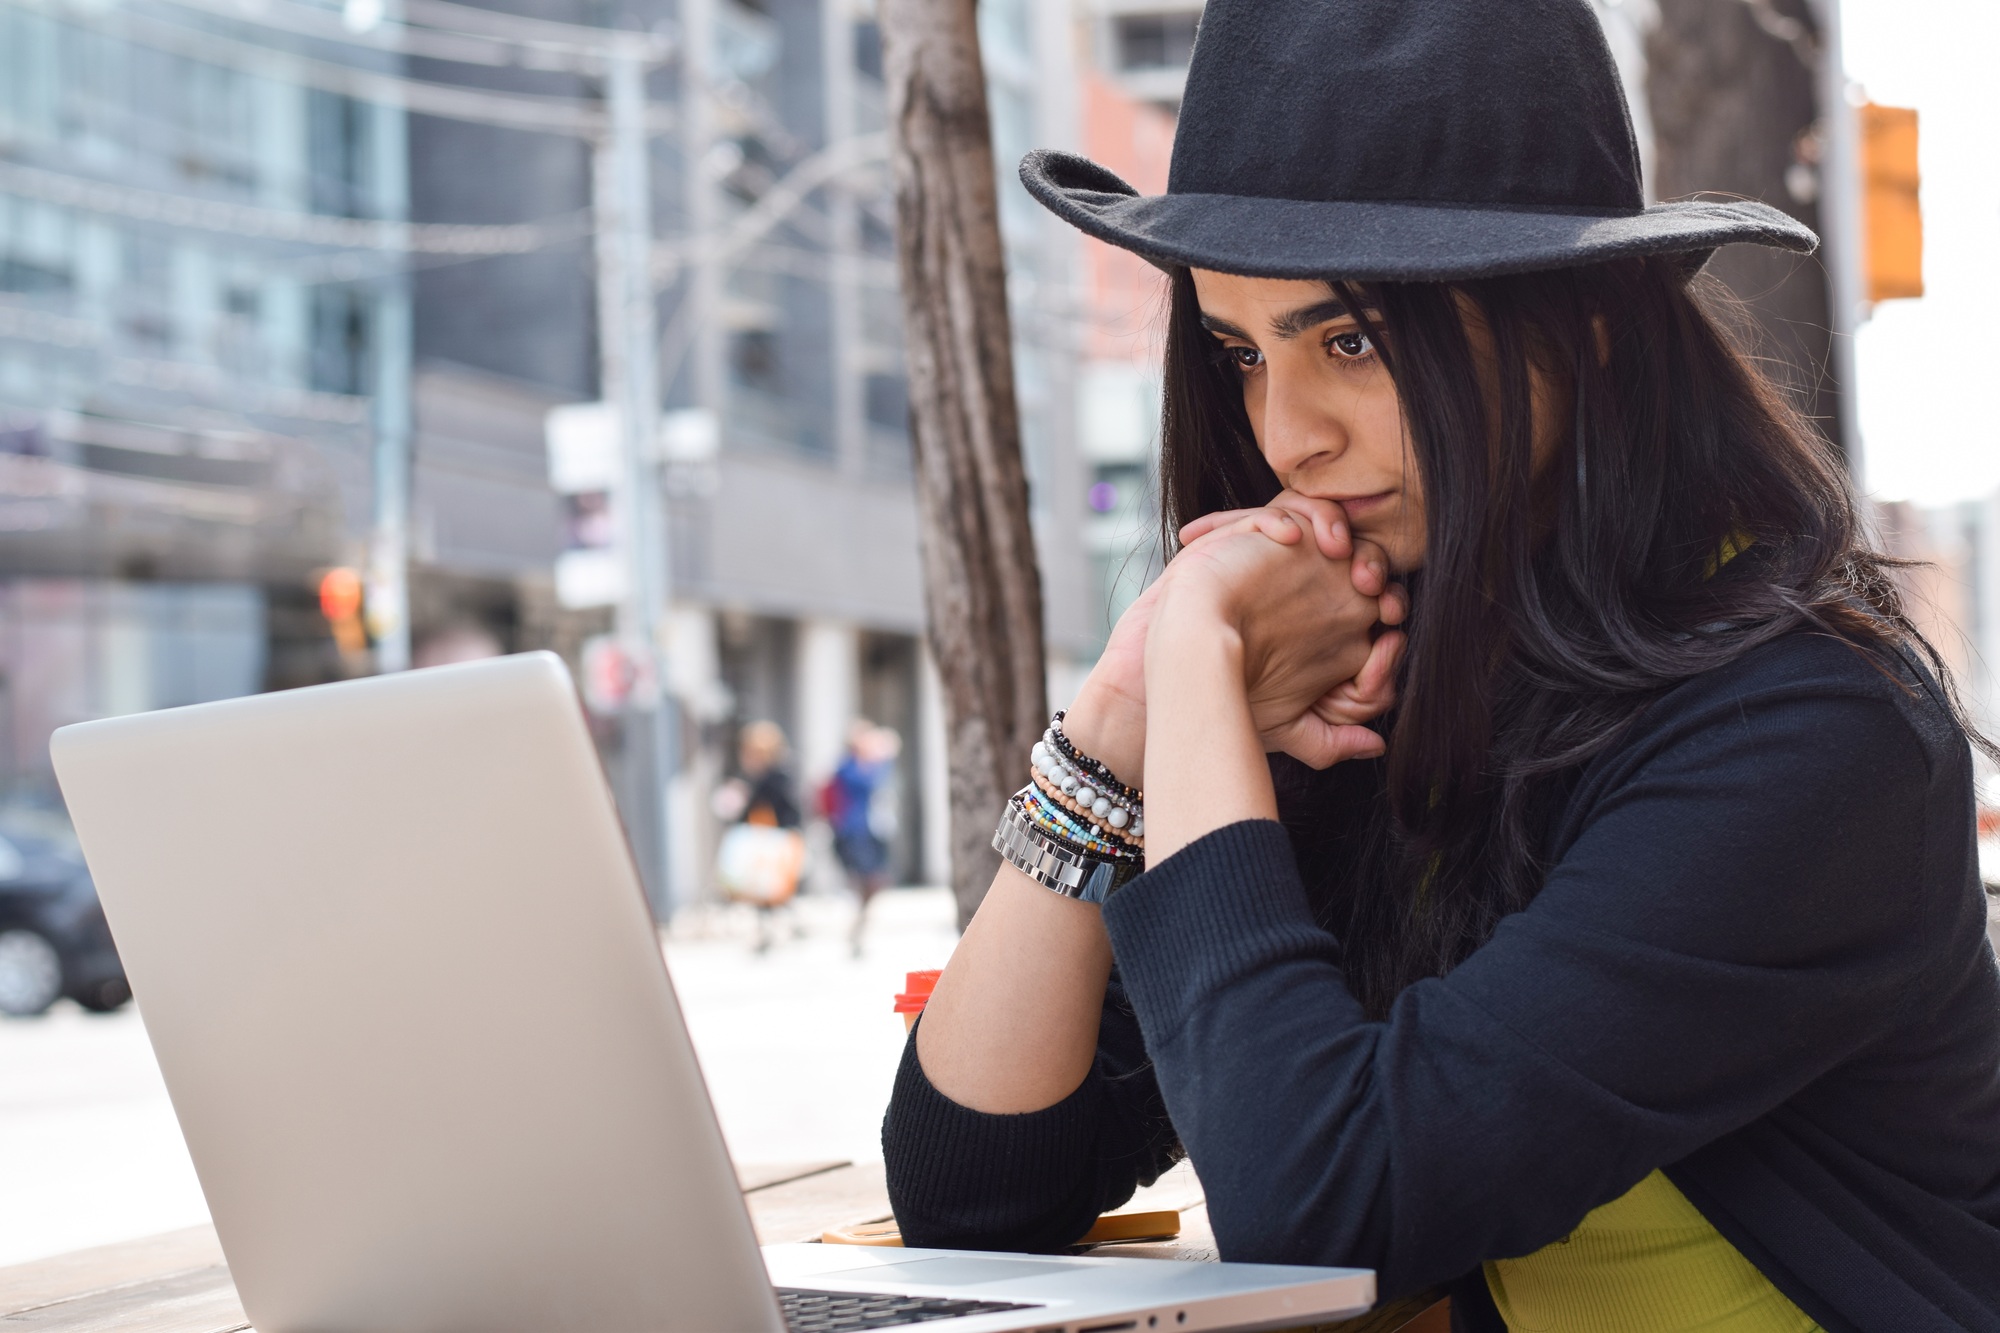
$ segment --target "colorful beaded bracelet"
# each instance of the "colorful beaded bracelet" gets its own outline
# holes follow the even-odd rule
[[[1133,847],[1113,839],[1106,839],[1080,824],[1061,808],[1052,804],[1040,789],[1031,784],[1016,795],[1024,811],[1038,830],[1062,842],[1095,855],[1118,860],[1137,860],[1137,852]]]
[[[1129,816],[1125,821],[1126,827],[1121,828],[1095,813],[1094,808],[1081,806],[1074,797],[1063,793],[1056,780],[1038,767],[1031,774],[1035,786],[1045,798],[1053,801],[1071,815],[1088,822],[1097,835],[1110,837],[1137,850],[1143,850],[1143,838],[1131,832]]]
[[[1095,854],[1116,859],[1131,859],[1135,854],[1133,849],[1098,835],[1071,819],[1058,808],[1051,806],[1038,792],[1024,789],[1023,808],[1039,829]]]

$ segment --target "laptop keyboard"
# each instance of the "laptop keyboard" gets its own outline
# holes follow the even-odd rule
[[[890,1328],[924,1322],[997,1312],[1038,1308],[1031,1304],[1017,1304],[987,1300],[918,1297],[892,1294],[836,1292],[778,1288],[784,1318],[792,1333],[846,1333],[850,1330]]]

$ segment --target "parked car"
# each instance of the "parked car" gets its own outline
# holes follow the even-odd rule
[[[128,1002],[132,994],[85,863],[60,815],[34,811],[0,812],[0,1014],[29,1017],[43,1012],[65,995],[93,1012],[111,1012]]]

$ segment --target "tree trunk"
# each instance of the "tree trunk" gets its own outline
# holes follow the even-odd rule
[[[1707,191],[1762,200],[1819,230],[1817,151],[1819,36],[1808,0],[1658,0],[1660,22],[1647,41],[1647,90],[1655,137],[1654,193],[1663,200]],[[1830,440],[1839,441],[1842,389],[1833,376],[1829,293],[1823,261],[1759,246],[1739,245],[1723,248],[1709,267],[1748,305],[1767,354],[1782,364],[1766,366]]]
[[[951,878],[962,928],[978,905],[998,865],[989,842],[1007,796],[1027,779],[1028,752],[1046,724],[1041,583],[1029,519],[1011,355],[1011,337],[988,110],[973,0],[879,0],[897,212],[898,247],[929,637],[944,696],[950,788]]]

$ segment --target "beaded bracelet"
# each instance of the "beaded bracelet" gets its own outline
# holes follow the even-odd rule
[[[1038,785],[1045,785],[1081,816],[1108,826],[1115,835],[1124,838],[1137,838],[1143,834],[1142,812],[1139,808],[1127,805],[1094,788],[1090,779],[1071,768],[1052,752],[1038,742],[1032,757],[1034,779]]]
[[[1079,823],[1064,810],[1050,802],[1040,789],[1031,784],[1020,791],[1016,797],[1028,817],[1038,830],[1060,842],[1094,855],[1122,861],[1139,859],[1135,848],[1114,838],[1107,838]]]
[[[1132,859],[1138,856],[1138,850],[1072,817],[1036,792],[1030,792],[1024,797],[1023,805],[1042,827],[1098,854],[1120,859]]]
[[[1105,817],[1096,814],[1094,806],[1082,806],[1074,797],[1063,792],[1055,779],[1037,767],[1031,774],[1034,785],[1045,798],[1052,801],[1073,816],[1085,821],[1101,836],[1107,835],[1137,850],[1143,850],[1143,837],[1131,831],[1129,813],[1123,821],[1126,827],[1120,827]]]
[[[1106,765],[1076,749],[1062,728],[1067,710],[1059,710],[1054,714],[1043,740],[1072,765],[1095,780],[1094,785],[1100,790],[1132,806],[1140,805],[1143,800],[1142,793],[1123,784]]]
[[[1115,836],[1136,842],[1144,837],[1142,794],[1119,781],[1104,764],[1078,751],[1062,731],[1064,712],[1058,712],[1030,755],[1034,769],[1066,798],[1065,805],[1074,800],[1077,812],[1108,825]]]

